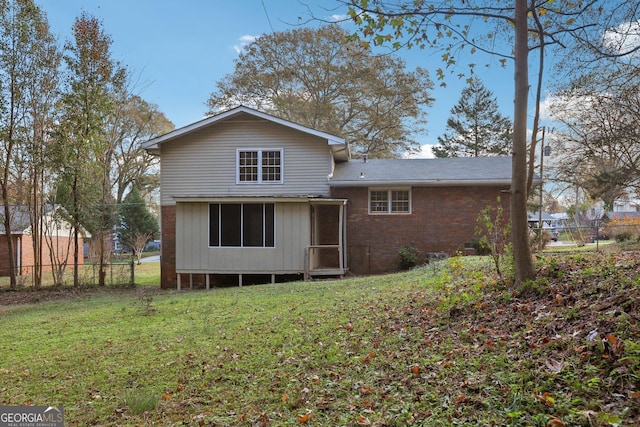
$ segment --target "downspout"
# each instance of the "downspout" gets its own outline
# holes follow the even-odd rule
[[[21,238],[17,236],[16,258],[17,256],[16,265],[16,272],[20,272],[21,273],[21,247]]]

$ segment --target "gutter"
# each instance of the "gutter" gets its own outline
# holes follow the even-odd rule
[[[338,181],[330,181],[329,184],[332,187],[362,187],[385,186],[470,186],[474,185],[483,186],[497,186],[495,185],[507,186],[511,186],[511,179],[507,180],[503,179],[499,180],[492,180],[439,180],[417,181],[395,180],[384,181],[380,180],[360,180]]]

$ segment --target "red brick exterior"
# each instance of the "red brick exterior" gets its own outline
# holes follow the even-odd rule
[[[0,234],[0,276],[9,276],[9,266],[8,247],[6,234]],[[17,236],[13,236],[12,238],[14,250],[14,254],[17,243]]]
[[[495,205],[499,196],[503,202],[505,218],[509,217],[508,187],[475,186],[477,187],[415,187],[411,189],[412,213],[405,215],[369,215],[368,210],[368,187],[352,187],[348,188],[336,187],[332,188],[332,197],[348,200],[346,213],[347,239],[347,253],[352,254],[354,249],[366,248],[367,258],[366,267],[362,268],[362,261],[358,255],[358,267],[349,260],[349,266],[355,274],[382,273],[396,270],[399,262],[398,255],[399,248],[412,242],[423,257],[430,252],[445,252],[451,255],[464,250],[474,237],[479,213],[489,205]],[[161,258],[161,287],[172,289],[177,288],[176,261],[176,206],[163,206],[161,212],[162,241]],[[330,228],[334,229],[338,225],[331,223]],[[326,233],[327,237],[335,233]]]
[[[20,264],[24,274],[28,274],[28,272],[35,264],[35,258],[33,246],[33,236],[24,234],[22,235],[13,235],[14,260],[20,254]],[[9,270],[8,249],[6,235],[2,234],[0,237],[0,276],[9,276]],[[71,262],[73,255],[73,244],[69,245],[69,237],[56,237],[55,242],[59,249],[59,259],[63,260],[66,254],[66,248],[69,247],[69,259]],[[47,272],[52,270],[50,253],[47,243],[43,242],[42,249],[42,257],[41,262],[43,271]],[[79,265],[84,265],[83,246],[83,239],[80,235],[79,240],[80,252]],[[20,241],[20,246],[18,249],[18,241]],[[13,264],[17,266],[18,262]]]
[[[368,187],[332,188],[332,197],[348,199],[347,210],[347,242],[349,249],[362,248],[368,253],[368,266],[357,265],[349,265],[354,273],[380,273],[396,270],[399,262],[398,250],[406,244],[412,243],[423,256],[430,252],[445,252],[451,255],[464,250],[474,237],[479,213],[489,205],[495,205],[499,195],[505,208],[505,217],[509,216],[508,193],[504,192],[509,187],[493,187],[477,186],[475,187],[413,187],[411,191],[412,213],[405,215],[369,215],[368,210]]]
[[[177,288],[176,259],[176,206],[162,206],[161,209],[161,266],[161,288],[166,289],[173,289]]]

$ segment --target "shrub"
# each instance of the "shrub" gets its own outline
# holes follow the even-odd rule
[[[494,266],[500,282],[506,283],[505,270],[513,267],[513,257],[511,252],[510,237],[510,232],[511,226],[508,216],[504,214],[504,209],[499,196],[495,205],[490,205],[483,209],[477,219],[476,236],[481,246],[489,248],[489,254],[493,260]]]
[[[401,247],[398,252],[399,262],[399,268],[402,270],[406,270],[414,267],[417,265],[419,258],[419,253],[414,244],[410,243]]]
[[[621,243],[632,239],[632,233],[629,231],[625,231],[615,234],[614,238],[616,242]]]
[[[530,245],[532,250],[543,250],[551,240],[552,236],[548,230],[540,229],[536,229],[530,232]]]
[[[471,246],[475,251],[477,255],[490,255],[492,250],[490,245],[488,241],[484,239],[478,237],[474,237],[471,242]]]
[[[607,221],[601,233],[609,236],[613,236],[617,242],[621,242],[640,238],[640,218],[618,218]]]

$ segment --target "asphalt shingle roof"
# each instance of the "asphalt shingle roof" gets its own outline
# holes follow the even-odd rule
[[[511,184],[512,170],[512,157],[474,157],[472,158],[417,159],[375,159],[364,161],[360,159],[337,164],[333,175],[330,180],[330,184],[334,186],[379,185],[459,185],[482,184],[507,185]]]
[[[11,228],[12,234],[22,234],[30,225],[30,218],[28,209],[26,206],[10,205],[11,221]],[[4,208],[0,208],[0,234],[6,234],[5,223]]]

